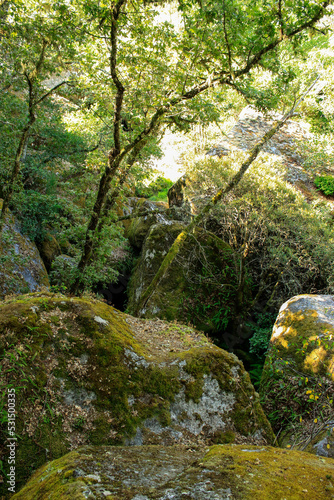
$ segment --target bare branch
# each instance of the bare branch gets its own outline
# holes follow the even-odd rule
[[[57,89],[66,84],[71,83],[68,81],[63,81],[55,86],[49,91],[36,101],[35,105],[37,105],[41,102],[43,101],[49,96]]]

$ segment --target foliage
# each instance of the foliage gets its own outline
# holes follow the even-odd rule
[[[97,203],[89,218],[80,266],[81,273],[91,257],[91,251],[100,239],[98,234],[105,219],[102,213],[108,190],[124,183],[135,160],[139,163],[138,175],[147,157],[155,151],[163,122],[173,128],[187,130],[196,122],[206,123],[219,122],[221,111],[231,109],[231,92],[238,93],[262,109],[277,106],[295,75],[286,60],[300,47],[316,45],[326,35],[316,34],[310,42],[305,31],[326,13],[320,1],[304,2],[302,10],[298,2],[290,4],[288,13],[283,6],[278,14],[275,9],[267,9],[267,3],[233,0],[222,2],[217,0],[180,2],[173,22],[167,21],[164,4],[135,0],[135,7],[122,0],[109,4],[92,0],[83,3],[75,1],[43,2],[18,0],[8,1],[1,17],[2,56],[3,64],[1,68],[6,93],[19,93],[24,107],[12,153],[8,155],[8,168],[16,154],[16,168],[26,158],[25,173],[29,176],[37,167],[29,161],[41,156],[40,145],[44,143],[48,162],[64,156],[61,151],[67,148],[67,161],[80,162],[80,152],[87,151],[85,145],[70,147],[70,133],[79,131],[86,145],[89,141],[83,130],[98,131],[99,146],[92,149],[85,159],[97,166],[101,174],[99,190],[96,194]],[[49,76],[65,78],[70,82],[57,90],[57,99],[63,103],[62,118],[68,130],[63,136],[50,130],[47,138],[36,130],[40,119],[52,121],[52,115],[44,107],[50,100],[46,84]],[[257,73],[273,73],[272,84],[258,82]],[[15,186],[9,187],[18,191],[22,188],[15,173]],[[282,61],[280,47],[290,56]],[[8,170],[5,165],[4,177],[8,189]],[[33,155],[28,154],[30,148],[37,148]],[[28,151],[21,148],[20,137]],[[108,151],[108,163],[102,161]],[[29,86],[29,102],[25,97]],[[78,107],[74,118],[73,107]],[[28,122],[29,131],[24,130]]]
[[[190,238],[194,243],[190,251],[185,252],[182,258],[180,254],[176,259],[177,263],[182,267],[186,281],[187,290],[183,297],[182,307],[188,321],[206,330],[211,327],[210,334],[217,337],[224,332],[236,313],[235,308],[237,289],[237,282],[234,262],[229,247],[222,242],[216,241],[211,233],[200,236],[200,232],[197,238],[194,234]]]
[[[173,184],[172,181],[161,176],[160,176],[152,182],[147,186],[141,183],[137,183],[135,190],[135,195],[139,197],[149,198],[156,201],[167,198],[167,193],[169,189]]]
[[[296,149],[300,154],[303,159],[303,167],[305,171],[310,173],[312,177],[321,176],[326,175],[331,172],[331,167],[334,163],[334,151],[332,146],[333,142],[333,133],[318,134],[320,133],[312,135],[307,141],[301,141],[296,145]]]
[[[325,175],[327,176],[320,176],[315,178],[314,182],[317,188],[322,191],[325,195],[334,195],[334,177],[330,175]]]
[[[99,243],[94,252],[93,258],[87,267],[84,284],[86,290],[90,290],[98,284],[102,286],[115,282],[126,258],[128,254],[128,244],[122,235],[123,230],[120,226],[112,225],[108,225],[100,236]],[[64,287],[68,290],[78,275],[76,267],[82,247],[85,228],[81,226],[78,221],[73,221],[68,227],[57,235],[60,241],[67,245],[66,250],[66,255],[61,255],[55,258],[52,265],[50,275],[50,280],[52,285],[62,288]]]
[[[250,302],[253,308],[257,305],[265,306],[274,312],[289,297],[303,293],[333,293],[334,259],[333,248],[334,232],[331,220],[331,210],[324,204],[317,202],[310,204],[305,201],[304,197],[284,180],[284,168],[279,161],[269,155],[262,153],[233,193],[228,196],[224,203],[216,207],[206,221],[206,227],[229,243],[237,255],[244,255],[248,276],[252,284],[252,298]],[[220,184],[227,181],[242,160],[244,153],[232,152],[227,159],[218,160],[211,158],[196,163],[188,170],[191,177],[189,191],[198,207],[206,201],[195,193],[202,192],[212,195]],[[245,312],[248,306],[245,302],[243,308]]]
[[[257,321],[248,325],[252,333],[252,335],[249,340],[250,347],[249,352],[255,354],[260,358],[264,356],[267,350],[272,332],[272,328],[275,321],[275,315],[270,313],[259,313],[255,315]]]
[[[333,374],[329,372],[324,373],[325,362],[318,357],[317,359],[320,365],[316,371],[301,372],[296,363],[296,359],[305,359],[306,354],[318,349],[322,344],[327,352],[333,352],[334,344],[331,334],[326,334],[320,338],[316,335],[312,338],[295,337],[295,340],[289,341],[289,349],[295,349],[295,356],[283,357],[274,344],[269,350],[261,382],[262,403],[275,432],[282,431],[288,438],[289,446],[305,444],[304,449],[310,441],[325,429],[325,424],[331,422],[333,418],[333,399],[334,389]]]
[[[257,390],[260,386],[263,369],[263,363],[253,363],[248,373],[249,373],[252,383]]]
[[[65,210],[55,196],[44,195],[35,191],[29,191],[25,191],[25,195],[16,198],[16,202],[15,211],[19,213],[22,221],[21,226],[23,233],[27,234],[32,241],[40,242],[44,240],[51,226],[54,226],[61,213]]]

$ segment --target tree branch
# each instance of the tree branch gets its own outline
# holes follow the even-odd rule
[[[257,157],[262,148],[286,122],[294,113],[296,108],[314,86],[318,77],[284,117],[275,124],[261,139],[252,149],[246,161],[241,166],[239,170],[230,181],[225,188],[221,188],[213,198],[209,201],[198,215],[194,217],[193,221],[180,233],[169,250],[151,283],[141,297],[136,308],[135,314],[140,315],[143,310],[161,281],[166,275],[170,266],[183,246],[187,237],[203,220],[206,215],[210,212],[213,207],[238,185],[241,180],[248,169]]]
[[[78,268],[79,274],[83,271],[91,256],[93,247],[93,240],[112,180],[121,163],[128,153],[132,151],[140,150],[148,137],[160,123],[162,117],[169,112],[171,107],[195,97],[202,92],[217,85],[231,84],[231,75],[223,70],[218,74],[213,74],[204,82],[195,86],[189,90],[162,103],[156,110],[152,117],[148,126],[144,128],[130,144],[121,149],[120,138],[120,114],[123,100],[124,88],[118,78],[116,70],[117,42],[117,22],[122,7],[127,0],[118,0],[112,11],[110,68],[112,78],[117,90],[115,102],[114,127],[114,148],[110,151],[108,159],[108,166],[100,181],[98,193],[86,234],[86,239],[82,256]],[[263,56],[275,48],[283,41],[276,38],[247,61],[245,67],[233,73],[235,78],[245,75],[260,62]],[[264,142],[258,143],[252,151],[248,161],[243,164],[239,172],[232,180],[228,190],[232,189],[241,179],[247,169],[257,156],[261,148],[271,137],[282,124],[270,135],[270,130],[263,138]],[[291,38],[305,29],[311,26],[321,18],[324,10],[332,1],[326,0],[312,18],[287,34],[285,38]],[[148,300],[153,290],[151,284],[144,296],[144,303]],[[211,201],[214,205],[227,191],[223,190]],[[77,291],[81,279],[79,276],[72,288],[72,292]],[[183,232],[177,239],[181,245],[187,234]],[[154,279],[155,283],[160,280],[161,269]],[[173,260],[174,256],[169,252],[164,262],[169,259]],[[198,223],[199,219],[195,218],[194,222]],[[171,249],[175,250],[174,244]]]
[[[282,0],[278,0],[278,13],[277,13],[279,21],[280,27],[280,40],[283,40],[284,36],[284,28],[282,12]]]
[[[35,102],[35,105],[37,105],[43,101],[57,89],[62,86],[71,82],[67,81],[64,81],[54,86],[54,87]]]
[[[127,0],[118,0],[111,12],[111,25],[110,40],[111,44],[110,61],[110,73],[117,90],[115,101],[114,124],[114,148],[112,149],[110,154],[115,158],[119,154],[121,149],[120,138],[121,112],[123,100],[123,97],[125,89],[118,77],[117,70],[117,35],[118,27],[117,23],[122,8],[126,3]]]
[[[232,78],[233,75],[232,70],[232,62],[231,51],[227,33],[226,24],[226,17],[225,4],[225,0],[223,2],[223,7],[224,11],[223,16],[223,23],[224,35],[228,53],[228,58],[229,70],[231,78]]]
[[[243,69],[239,70],[235,72],[235,77],[238,77],[247,74],[253,67],[259,63],[263,56],[269,52],[274,49],[282,42],[282,38],[277,38],[253,56]],[[320,20],[322,16],[324,11],[332,2],[332,0],[326,0],[319,8],[318,12],[308,21],[302,24],[298,27],[294,29],[289,33],[285,33],[285,39],[290,39],[292,38],[306,29],[312,27],[316,22]]]

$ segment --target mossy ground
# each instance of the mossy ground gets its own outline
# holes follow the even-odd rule
[[[204,450],[198,447],[176,446],[172,447],[148,446],[126,448],[104,447],[84,447],[42,467],[22,490],[14,496],[12,500],[35,499],[33,500],[68,498],[79,500],[86,498],[117,500],[129,500],[137,495],[152,500],[164,498],[183,498],[187,500],[206,500],[210,498],[232,498],[236,500],[321,500],[334,498],[334,460],[321,458],[310,454],[269,447],[257,447],[249,445],[219,445]]]

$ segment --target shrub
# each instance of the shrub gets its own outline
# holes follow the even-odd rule
[[[270,313],[264,313],[260,314],[257,314],[257,320],[256,324],[250,324],[248,325],[252,333],[252,336],[249,341],[250,347],[249,352],[255,354],[259,357],[263,357],[267,350],[272,332],[274,321],[275,323],[275,315]]]
[[[140,197],[149,198],[155,201],[162,200],[167,198],[167,193],[169,189],[173,184],[172,181],[163,177],[159,176],[156,180],[152,182],[147,186],[141,183],[137,184],[135,191],[135,195]]]
[[[239,309],[245,317],[254,315],[254,311],[263,309],[274,313],[287,298],[303,293],[334,293],[334,249],[331,243],[334,239],[334,232],[330,208],[324,203],[314,202],[309,204],[302,194],[284,180],[285,168],[279,161],[269,154],[261,153],[235,190],[228,195],[213,209],[205,222],[205,227],[230,244],[236,256],[242,257],[251,286],[251,298],[245,294]],[[217,191],[218,187],[224,186],[239,168],[247,153],[237,151],[222,159],[205,159],[193,164],[188,173],[190,179],[186,194],[191,197],[198,211]],[[265,331],[259,331],[256,339],[260,341],[266,336]],[[242,277],[241,273],[235,277],[240,281]]]
[[[331,196],[329,195],[334,195],[334,177],[330,175],[325,175],[323,176],[319,176],[315,179],[314,183],[316,187],[326,195]]]
[[[27,235],[33,241],[40,242],[45,238],[49,227],[55,224],[63,209],[62,205],[56,196],[42,194],[35,191],[26,191],[28,192],[23,192],[16,196],[15,201],[14,212],[19,218],[22,232]]]

